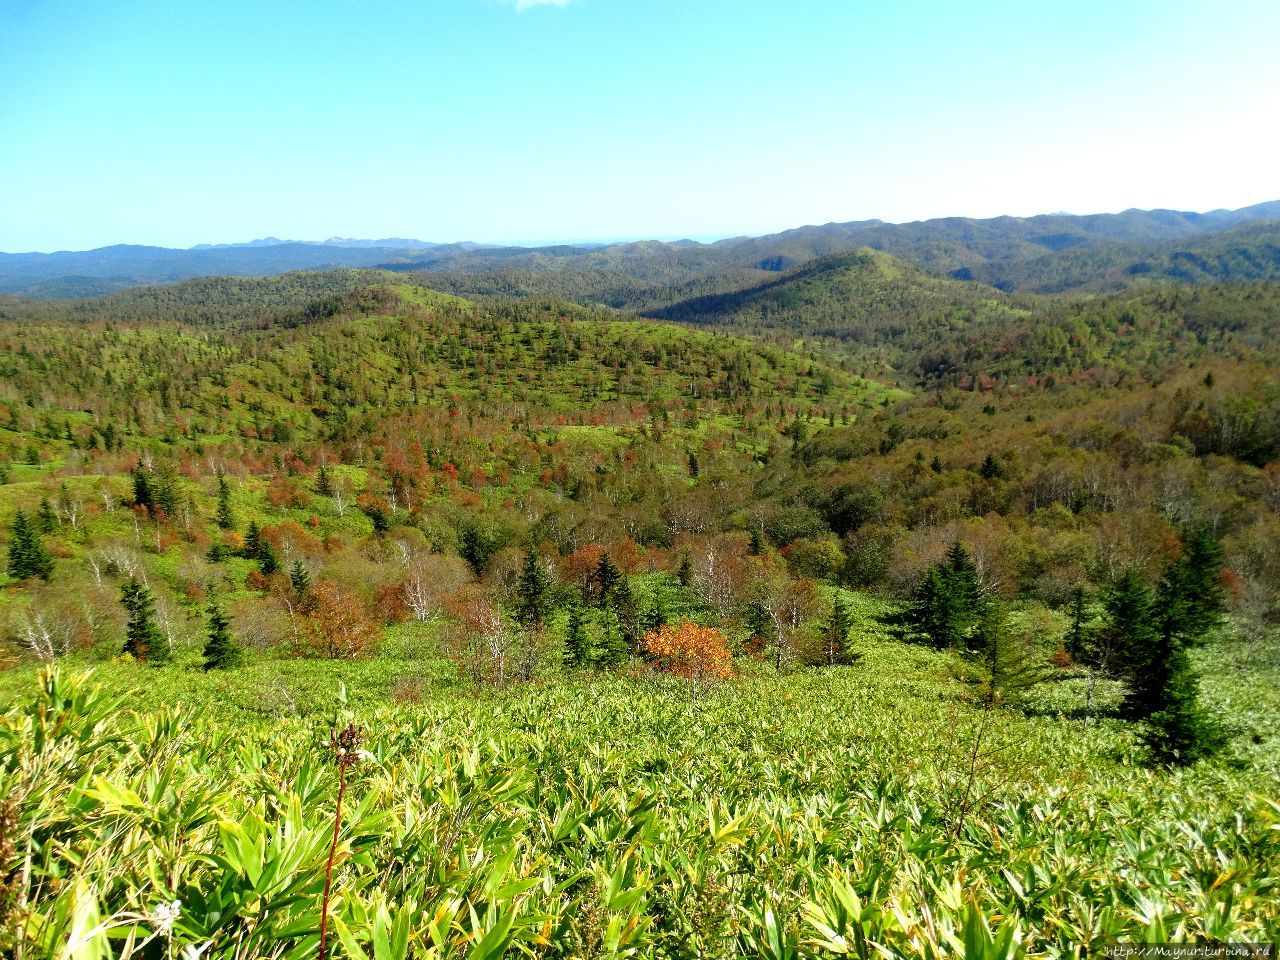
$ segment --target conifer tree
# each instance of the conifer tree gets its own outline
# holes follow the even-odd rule
[[[580,668],[588,666],[591,661],[591,646],[581,606],[575,603],[570,610],[567,631],[564,658],[565,665],[574,668]]]
[[[8,574],[19,581],[35,576],[48,581],[53,571],[53,559],[44,546],[35,522],[25,511],[18,509],[11,530],[8,548]]]
[[[1104,602],[1106,620],[1101,640],[1117,652],[1117,672],[1129,683],[1129,689],[1121,705],[1121,712],[1130,719],[1141,721],[1159,708],[1159,685],[1154,674],[1160,638],[1155,616],[1152,593],[1135,569],[1125,571],[1108,592]]]
[[[988,605],[979,586],[976,569],[966,549],[958,540],[949,551],[945,561],[929,568],[917,589],[907,613],[907,620],[917,633],[922,634],[933,645],[940,648],[964,646],[972,630],[985,613]]]
[[[594,578],[596,586],[596,601],[598,605],[603,606],[607,603],[613,592],[617,587],[622,575],[607,553],[602,554],[598,563]]]
[[[610,610],[605,616],[604,629],[600,644],[596,651],[595,661],[598,666],[606,668],[618,666],[626,662],[629,650],[622,626],[616,614]]]
[[[317,493],[323,496],[332,496],[333,492],[332,480],[327,470],[325,463],[321,462],[317,473],[315,489]]]
[[[831,666],[849,663],[852,659],[848,647],[848,636],[853,624],[847,601],[842,596],[838,596],[834,604],[832,620],[824,632],[822,644],[822,659],[826,665]]]
[[[310,573],[300,560],[295,559],[289,570],[289,580],[295,594],[300,597],[306,594],[311,585]]]
[[[230,493],[224,470],[219,469],[217,473],[217,503],[215,519],[218,527],[224,530],[233,530],[235,526],[235,520],[230,501]]]
[[[517,621],[527,628],[536,628],[541,626],[550,610],[550,583],[537,552],[531,549],[526,552],[517,590],[516,617]]]
[[[154,505],[154,499],[150,477],[147,471],[140,465],[134,468],[131,475],[135,505],[150,508]]]
[[[170,655],[168,643],[154,622],[154,601],[149,589],[133,576],[121,586],[121,602],[130,616],[126,629],[126,641],[123,652],[157,667],[169,661]]]
[[[244,541],[244,550],[245,556],[251,559],[256,559],[261,545],[261,535],[259,526],[256,520],[251,520],[247,529]]]
[[[281,561],[273,546],[264,539],[260,539],[258,553],[261,570],[264,576],[271,576],[281,569]]]
[[[216,604],[209,606],[207,638],[203,653],[205,670],[234,668],[242,663],[243,655],[241,649],[232,636],[230,630],[230,620]]]
[[[642,634],[641,612],[627,575],[620,575],[618,582],[610,598],[609,605],[617,620],[621,634],[629,652],[637,650]]]
[[[1069,610],[1071,623],[1064,642],[1064,647],[1073,660],[1078,663],[1086,662],[1090,655],[1090,645],[1087,627],[1086,592],[1082,586],[1077,586],[1072,593]]]
[[[58,524],[56,515],[50,501],[46,498],[42,498],[37,515],[40,532],[45,533],[52,533],[56,529]]]

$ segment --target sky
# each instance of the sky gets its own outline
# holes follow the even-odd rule
[[[513,243],[762,234],[808,223],[1154,208],[1205,210],[1280,199],[1280,4],[1273,0],[969,0],[199,0],[0,0],[0,252],[85,249],[116,243],[185,246],[259,238],[395,237]]]

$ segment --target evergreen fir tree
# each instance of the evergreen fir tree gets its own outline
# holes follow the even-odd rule
[[[39,528],[41,533],[52,533],[56,529],[58,524],[56,515],[50,501],[43,497],[39,506],[37,516]]]
[[[690,554],[686,551],[681,553],[676,575],[677,580],[682,586],[687,587],[692,583],[693,576],[692,564]]]
[[[154,501],[150,477],[147,471],[140,465],[133,469],[131,473],[134,499],[134,505],[150,508],[154,505]]]
[[[1158,669],[1161,707],[1147,717],[1142,739],[1152,758],[1158,762],[1173,765],[1188,765],[1211,755],[1223,746],[1225,738],[1221,728],[1199,702],[1199,680],[1191,664],[1188,651],[1184,648],[1166,649]]]
[[[243,658],[242,651],[232,636],[230,630],[230,620],[217,605],[210,605],[208,612],[208,626],[207,639],[204,649],[204,670],[227,669],[240,665]]]
[[[550,595],[551,587],[542,563],[535,550],[531,549],[526,552],[517,590],[516,619],[527,628],[537,628],[541,626],[550,610],[551,606]]]
[[[601,643],[596,652],[595,662],[599,666],[606,668],[616,667],[626,662],[629,653],[628,645],[617,617],[613,612],[609,611],[606,615],[603,635]]]
[[[1136,570],[1129,569],[1119,578],[1108,593],[1104,601],[1106,622],[1101,640],[1116,651],[1118,672],[1128,683],[1129,689],[1121,705],[1121,712],[1130,719],[1141,720],[1159,710],[1162,682],[1156,673],[1160,656],[1161,634],[1156,622],[1152,594]]]
[[[1047,679],[1051,672],[1035,658],[1034,651],[1009,633],[1006,611],[998,604],[987,604],[974,629],[970,644],[972,651],[970,655],[981,673],[983,705],[993,708],[1006,699]]]
[[[1087,627],[1087,594],[1082,586],[1077,586],[1072,593],[1069,610],[1071,618],[1071,624],[1064,642],[1064,647],[1073,660],[1078,663],[1086,663],[1090,655],[1090,640]]]
[[[324,496],[332,496],[333,492],[332,482],[326,466],[324,462],[322,462],[317,472],[315,489],[318,494]]]
[[[260,540],[258,556],[263,576],[271,576],[281,569],[281,559],[271,544],[265,540]]]
[[[215,519],[218,527],[224,530],[233,530],[235,526],[235,521],[230,502],[230,493],[224,470],[219,469],[217,473],[217,503]]]
[[[652,603],[644,613],[642,619],[642,627],[644,634],[655,633],[668,622],[668,616],[664,600],[660,592],[655,591]]]
[[[993,454],[988,454],[981,465],[978,472],[981,477],[988,480],[997,479],[1003,476],[1004,471],[1003,467]]]
[[[259,527],[256,520],[251,520],[245,536],[244,545],[244,557],[251,559],[258,559],[261,548],[262,541]]]
[[[154,622],[154,601],[148,588],[132,577],[121,586],[121,602],[130,616],[126,629],[126,641],[123,652],[157,667],[169,661],[170,655],[168,643]]]
[[[602,553],[594,577],[596,588],[596,600],[599,605],[605,605],[618,585],[622,575],[607,553]]]
[[[750,531],[750,537],[748,550],[751,556],[759,556],[763,554],[765,548],[764,539],[761,531],[758,527],[753,526]]]
[[[610,606],[617,620],[621,634],[629,652],[635,652],[638,648],[642,633],[641,612],[627,576],[621,575],[610,599]]]
[[[300,560],[294,560],[289,571],[289,579],[295,594],[300,597],[306,594],[312,584],[309,572]]]
[[[829,666],[850,663],[853,659],[848,648],[848,636],[852,626],[852,617],[847,602],[842,595],[835,599],[832,619],[824,633],[822,650],[823,662]]]
[[[585,622],[582,608],[576,602],[570,609],[567,631],[564,658],[565,665],[574,668],[580,668],[588,666],[591,662],[591,645]]]
[[[976,569],[966,549],[958,540],[949,551],[945,561],[930,568],[926,573],[916,591],[905,618],[913,629],[938,648],[964,647],[971,631],[985,613],[988,605],[979,586]]]
[[[47,581],[53,572],[53,559],[44,546],[36,523],[25,511],[18,509],[11,530],[8,548],[8,574],[19,581],[36,576]]]

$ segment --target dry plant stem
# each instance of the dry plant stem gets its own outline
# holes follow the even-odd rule
[[[346,774],[348,767],[357,762],[360,734],[353,724],[348,724],[344,730],[334,735],[330,745],[338,758],[339,783],[331,842],[326,865],[325,884],[322,902],[322,908],[319,949],[318,960],[326,960],[327,931],[333,867],[340,831],[343,801],[346,787]]]

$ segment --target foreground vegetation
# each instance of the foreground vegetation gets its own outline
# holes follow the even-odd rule
[[[459,680],[424,647],[403,646],[395,657],[339,664],[311,661],[259,662],[229,673],[105,664],[90,678],[23,670],[3,682],[13,707],[0,722],[3,792],[21,813],[6,832],[7,909],[38,956],[314,957],[339,786],[331,733],[352,722],[361,737],[348,780],[333,867],[329,955],[354,957],[639,956],[1092,956],[1111,939],[1273,940],[1280,932],[1274,869],[1280,855],[1275,676],[1249,659],[1209,677],[1213,701],[1252,729],[1233,761],[1176,772],[1144,770],[1127,726],[1070,714],[1078,689],[1069,681],[1014,709],[983,713],[962,663],[949,655],[891,642],[871,630],[857,635],[858,665],[783,675],[745,661],[743,678],[693,695],[685,682],[640,673],[583,674],[484,693]]]

